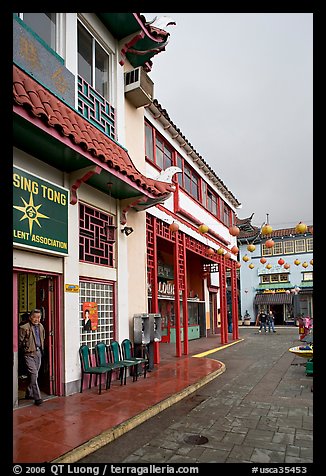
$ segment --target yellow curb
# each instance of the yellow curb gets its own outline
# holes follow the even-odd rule
[[[65,454],[51,461],[53,463],[73,463],[78,461],[116,439],[132,429],[186,397],[221,374],[226,370],[225,364],[217,360],[221,364],[220,368],[212,372],[197,382],[188,386],[183,390],[152,406],[139,414],[112,428],[91,439],[85,443]]]
[[[205,357],[205,356],[223,349],[235,344],[236,344],[244,340],[245,339],[238,339],[237,341],[224,345],[220,347],[209,350],[199,354],[194,355],[191,357]]]

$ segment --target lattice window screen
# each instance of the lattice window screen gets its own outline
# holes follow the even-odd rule
[[[96,343],[102,341],[108,344],[113,340],[114,334],[114,284],[101,283],[88,281],[80,281],[80,340],[81,344],[87,344],[92,351]],[[96,331],[83,331],[83,302],[96,302],[98,307],[98,326]]]

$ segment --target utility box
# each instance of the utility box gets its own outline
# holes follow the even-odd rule
[[[149,325],[153,326],[153,341],[156,342],[160,342],[162,339],[162,321],[161,314],[159,313],[153,313],[149,314],[149,316],[152,321]]]
[[[142,67],[138,67],[131,71],[125,73],[125,95],[131,102],[136,108],[142,107],[151,104],[153,99],[154,91],[154,83]]]
[[[154,369],[154,341],[157,342],[161,341],[162,337],[161,320],[161,314],[151,313],[144,313],[140,314],[134,314],[134,341],[135,353],[137,357],[144,357],[146,352],[149,362],[148,367],[149,372]]]
[[[149,343],[154,340],[154,330],[152,321],[147,313],[140,314],[134,314],[134,344],[140,344],[145,345]]]

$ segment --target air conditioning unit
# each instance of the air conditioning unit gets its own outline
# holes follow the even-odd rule
[[[125,73],[125,95],[132,104],[137,108],[147,105],[151,103],[153,99],[154,83],[147,74],[142,67],[138,67],[131,71]]]

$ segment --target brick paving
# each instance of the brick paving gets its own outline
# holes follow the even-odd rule
[[[243,341],[203,357],[218,360],[225,364],[227,370],[195,393],[198,403],[186,412],[182,412],[183,401],[176,404],[174,411],[166,410],[149,421],[132,430],[128,436],[132,444],[122,449],[126,435],[86,457],[79,462],[118,462],[115,458],[120,457],[119,462],[124,463],[275,463],[301,464],[313,462],[313,394],[312,389],[313,377],[305,375],[305,359],[288,352],[289,348],[299,344],[297,328],[278,327],[276,334],[258,334],[256,327],[240,328],[240,337]],[[201,435],[207,437],[207,442],[200,445],[191,445],[185,442],[186,436]]]

